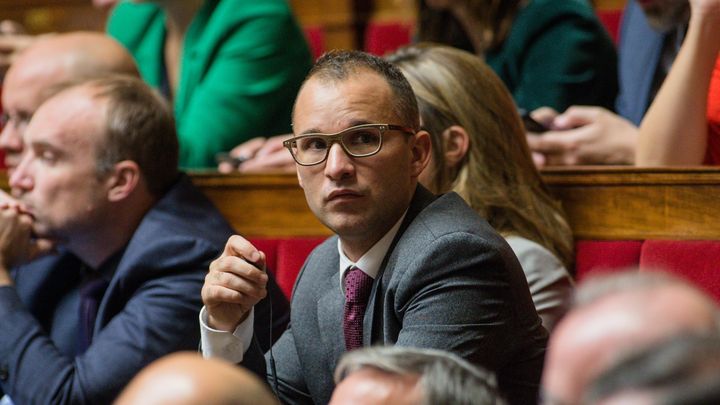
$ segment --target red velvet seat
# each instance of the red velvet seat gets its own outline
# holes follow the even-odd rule
[[[323,29],[321,26],[311,25],[313,26],[304,26],[304,33],[309,45],[313,59],[316,59],[320,56],[325,52],[325,37]]]
[[[406,22],[370,22],[367,27],[365,35],[364,44],[365,51],[377,55],[381,56],[394,51],[399,48],[410,43],[412,38],[413,24]]]
[[[267,238],[251,238],[251,242],[260,250],[266,254],[266,263],[267,267],[274,275],[279,286],[288,299],[290,299],[295,280],[305,260],[312,250],[326,238],[320,237],[308,237],[306,238],[287,238],[283,239]]]
[[[720,241],[682,241],[660,240],[649,240],[644,242],[640,258],[640,265],[641,271],[665,271],[677,275],[704,290],[720,302]]]
[[[587,240],[585,241],[576,241],[575,276],[578,281],[581,281],[589,276],[619,271],[632,267],[637,267],[640,262],[641,248],[644,242],[640,241],[598,241]]]

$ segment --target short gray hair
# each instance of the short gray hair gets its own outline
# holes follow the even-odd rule
[[[338,383],[352,373],[364,368],[371,368],[385,373],[402,376],[415,375],[419,378],[418,382],[424,394],[423,404],[505,405],[499,393],[494,375],[490,372],[472,364],[454,354],[438,350],[404,347],[378,346],[351,351],[342,357],[335,371],[335,382]]]
[[[580,284],[574,294],[570,310],[589,306],[603,299],[616,294],[621,294],[672,286],[682,287],[693,291],[707,303],[708,309],[712,312],[714,320],[712,327],[714,333],[720,333],[720,308],[715,300],[706,293],[693,284],[670,273],[664,272],[659,269],[639,269],[630,267],[621,271],[592,277]]]

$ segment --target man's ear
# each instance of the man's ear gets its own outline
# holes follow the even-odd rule
[[[462,126],[454,125],[445,129],[442,134],[442,138],[444,146],[444,160],[447,169],[456,169],[459,164],[463,161],[468,152],[470,140],[467,131]]]
[[[108,193],[108,200],[112,202],[118,202],[128,197],[139,185],[141,176],[141,172],[136,162],[129,160],[125,160],[119,162],[114,165],[113,173],[108,178],[106,182]]]
[[[428,164],[431,156],[431,143],[430,134],[424,130],[419,130],[413,137],[413,142],[411,151],[412,155],[411,168],[411,173],[413,177],[419,176]]]

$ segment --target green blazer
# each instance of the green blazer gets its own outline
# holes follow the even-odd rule
[[[178,90],[172,97],[180,144],[180,166],[186,168],[215,167],[215,153],[227,150],[253,137],[289,133],[292,105],[300,85],[311,65],[312,60],[305,40],[285,0],[242,1],[238,0],[207,0],[195,16],[184,39]],[[164,63],[165,13],[155,4],[136,4],[124,2],[116,7],[108,22],[107,32],[124,45],[136,59],[143,79],[156,88],[168,88]]]
[[[561,112],[571,105],[598,105],[613,109],[618,87],[615,47],[586,0],[531,0],[516,16],[507,39],[497,48],[486,54],[486,61],[507,85],[519,107],[529,110],[542,106],[550,106]]]

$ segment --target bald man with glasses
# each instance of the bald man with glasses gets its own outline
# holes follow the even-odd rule
[[[523,272],[507,243],[454,192],[437,197],[418,184],[418,176],[429,162],[430,135],[419,128],[418,108],[412,90],[400,71],[381,59],[358,51],[334,51],[319,59],[300,90],[293,113],[294,136],[284,143],[297,163],[297,174],[311,211],[336,234],[315,249],[306,261],[296,283],[291,306],[291,324],[264,359],[252,340],[253,305],[265,294],[264,254],[238,235],[228,241],[224,254],[211,265],[201,294],[205,305],[200,315],[204,356],[217,356],[255,369],[267,367],[268,382],[283,403],[328,403],[334,387],[333,372],[342,353],[369,345],[401,345],[449,350],[496,373],[500,388],[512,403],[525,404],[535,402],[547,336],[534,309]]]

